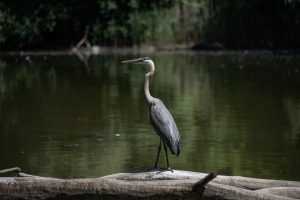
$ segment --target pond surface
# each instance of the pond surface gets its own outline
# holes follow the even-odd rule
[[[69,178],[80,177],[97,177],[141,167],[153,167],[155,160],[159,139],[149,123],[148,110],[143,94],[143,78],[147,70],[145,66],[119,64],[122,59],[141,57],[146,55],[109,55],[91,56],[85,64],[78,57],[68,55],[0,56],[0,169],[20,166],[24,172],[38,175]],[[174,117],[182,137],[180,157],[169,155],[172,168],[177,169],[204,172],[218,171],[225,175],[235,175],[277,179],[300,180],[300,57],[294,56],[267,55],[234,53],[217,55],[189,53],[161,53],[149,55],[156,63],[157,70],[150,82],[150,88],[152,95],[164,101]],[[162,151],[159,165],[165,167],[166,163]]]

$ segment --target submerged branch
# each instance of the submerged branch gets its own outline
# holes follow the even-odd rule
[[[87,38],[88,38],[89,28],[89,26],[86,26],[84,35],[82,39],[78,42],[75,48],[76,49],[80,49],[83,44],[87,45],[86,46],[86,48],[90,49],[91,47],[91,45]]]

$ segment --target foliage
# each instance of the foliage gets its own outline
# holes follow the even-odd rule
[[[259,48],[296,48],[300,46],[300,41],[299,37],[300,31],[300,0],[282,0],[262,1],[258,0],[248,1],[230,0],[226,1],[218,0],[213,0],[213,17],[210,18],[207,37],[207,41],[220,41],[228,47],[233,48],[244,48],[248,49]]]
[[[44,2],[38,2],[34,1],[28,2],[12,3],[8,0],[4,0],[0,5],[0,46],[3,49],[12,49],[69,47],[79,41],[82,36],[86,26],[90,26],[89,38],[93,44],[115,46],[150,44],[173,43],[187,41],[188,39],[187,35],[195,35],[193,26],[197,27],[198,20],[194,17],[186,13],[184,18],[182,12],[178,10],[179,5],[197,10],[199,8],[195,4],[188,1],[180,3],[167,0],[160,1],[116,0],[112,1],[108,0],[97,0],[89,1],[88,3],[76,0],[65,2],[55,0]],[[182,22],[183,20],[187,21],[191,19],[192,23]],[[188,26],[183,29],[183,25]]]
[[[89,25],[91,29],[89,36],[94,44],[107,45],[131,45],[133,41],[141,42],[146,41],[150,34],[151,28],[152,21],[158,21],[158,17],[162,17],[160,9],[170,8],[171,4],[170,0],[158,1],[141,1],[136,0],[126,1],[113,0],[115,1],[105,0],[81,1],[77,0],[65,1],[61,1],[53,0],[45,2],[35,1],[24,1],[14,2],[5,0],[0,3],[0,46],[5,49],[39,48],[45,46],[52,48],[56,46],[60,47],[73,45],[82,37],[85,27]],[[142,37],[134,38],[129,34],[139,35],[143,30],[145,33]],[[139,33],[135,32],[139,29]]]
[[[26,2],[28,1],[20,1],[16,3],[11,2],[7,1],[2,1],[0,4],[0,21],[1,25],[0,38],[1,45],[5,48],[10,48],[10,46],[20,48],[30,45],[30,46],[34,46],[40,43],[44,43],[47,38],[47,35],[52,33],[57,30],[60,21],[67,20],[70,13],[70,9],[62,4],[58,2],[40,3],[36,1]]]
[[[41,49],[68,48],[75,45],[82,37],[86,26],[90,27],[88,36],[92,44],[106,46],[127,46],[147,44],[158,45],[180,43],[201,42],[208,43],[219,42],[228,48],[298,48],[300,44],[300,11],[300,0],[285,0],[263,1],[258,0],[248,1],[230,0],[226,1],[218,0],[179,0],[175,1],[167,0],[144,1],[134,0],[94,0],[86,1],[72,0],[66,1],[50,0],[46,1],[2,0],[0,4],[0,50]]]

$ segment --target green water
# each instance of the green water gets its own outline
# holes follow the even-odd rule
[[[0,56],[0,169],[20,166],[25,172],[43,176],[64,177],[97,177],[109,174],[131,170],[138,167],[153,167],[159,139],[148,122],[148,111],[142,90],[143,79],[147,67],[135,65],[119,65],[121,60],[146,55],[118,55],[91,56],[85,65],[78,57],[69,55],[9,56]],[[204,172],[218,171],[222,174],[278,179],[300,180],[300,57],[234,53],[220,55],[185,53],[163,53],[148,55],[156,62],[157,70],[150,83],[151,94],[164,101],[174,117],[181,134],[181,153],[179,157],[170,156],[171,167],[177,169]],[[164,167],[166,163],[162,155],[159,165]]]

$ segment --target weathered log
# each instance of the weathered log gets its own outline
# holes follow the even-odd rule
[[[271,194],[280,196],[293,198],[298,199],[300,199],[300,187],[276,187],[272,188],[267,188],[259,190],[258,190],[255,192],[262,193]]]
[[[0,177],[0,199],[81,199],[175,199],[212,199],[290,199],[296,199],[300,197],[300,182],[270,180],[250,178],[234,176],[218,176],[217,178],[215,173],[208,174],[184,171],[174,170],[174,172],[162,170],[138,170],[128,173],[120,173],[98,178],[70,179],[63,179],[42,177],[19,173],[19,177]]]

